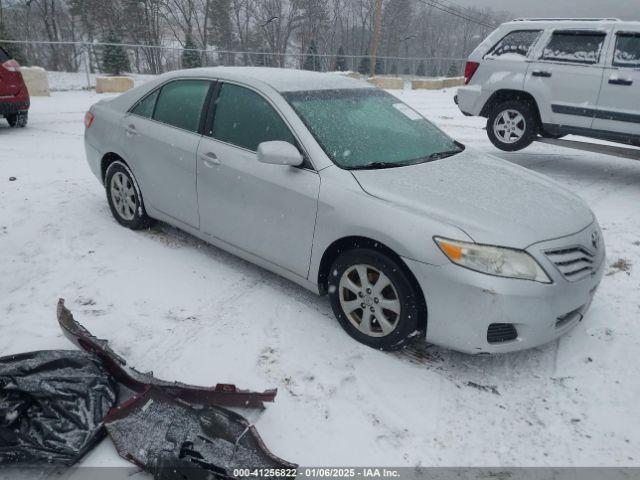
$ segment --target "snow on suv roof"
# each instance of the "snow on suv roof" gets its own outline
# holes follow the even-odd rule
[[[568,18],[520,18],[515,20],[504,23],[502,26],[514,27],[535,26],[543,28],[552,27],[585,28],[609,27],[613,25],[621,27],[629,27],[635,29],[640,28],[640,22],[634,21],[624,21],[614,18],[576,18],[572,19]]]
[[[338,89],[371,88],[376,88],[369,83],[351,78],[343,74],[337,73],[328,73],[282,68],[256,67],[208,67],[195,69],[174,71],[166,75],[173,77],[205,76],[222,80],[237,81],[253,84],[260,83],[268,85],[279,92]]]

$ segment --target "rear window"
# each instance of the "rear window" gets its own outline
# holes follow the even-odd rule
[[[0,46],[0,63],[4,63],[6,61],[11,59],[11,58],[7,52],[2,48]]]
[[[640,67],[640,33],[619,33],[617,36],[615,51],[614,53],[613,66],[636,68]]]
[[[599,62],[602,49],[606,35],[604,32],[591,31],[556,31],[552,36],[543,53],[542,59],[556,61],[584,64],[594,64]]]
[[[506,58],[510,56],[521,57],[527,57],[532,47],[541,35],[542,31],[540,30],[523,30],[511,32],[501,39],[489,52],[484,58],[499,57],[504,57]]]

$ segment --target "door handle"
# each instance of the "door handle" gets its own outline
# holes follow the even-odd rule
[[[630,86],[633,84],[633,80],[627,79],[622,79],[613,77],[609,79],[608,83],[614,85],[626,86]]]
[[[535,77],[539,77],[548,78],[552,76],[551,72],[545,71],[535,70],[533,71],[532,72],[532,76]]]
[[[131,137],[139,135],[138,134],[135,125],[131,124],[125,128],[125,132],[127,136]]]
[[[207,153],[202,153],[201,152],[200,157],[206,167],[212,168],[215,165],[220,165],[221,162],[213,152],[205,152]]]

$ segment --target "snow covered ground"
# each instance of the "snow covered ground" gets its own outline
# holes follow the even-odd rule
[[[472,357],[421,344],[393,355],[371,350],[349,339],[332,316],[328,302],[287,281],[163,224],[141,233],[121,228],[110,215],[103,190],[85,163],[82,140],[84,111],[102,96],[86,91],[55,92],[51,98],[34,98],[28,128],[14,131],[0,124],[0,355],[43,349],[74,348],[61,334],[54,315],[57,298],[64,297],[77,319],[98,336],[111,340],[113,348],[142,371],[153,370],[158,377],[205,385],[223,381],[254,389],[278,387],[278,399],[263,412],[242,412],[254,422],[273,453],[304,465],[471,466],[638,466],[640,446],[640,327],[640,163],[538,144],[522,152],[507,154],[496,151],[486,138],[481,119],[463,117],[452,102],[453,90],[394,92],[462,142],[553,178],[588,201],[601,222],[608,251],[608,270],[592,308],[582,323],[555,343],[530,351],[494,357]],[[84,465],[124,465],[107,439],[84,460]]]

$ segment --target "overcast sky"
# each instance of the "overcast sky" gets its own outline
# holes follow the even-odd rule
[[[545,17],[614,17],[629,20],[640,20],[640,0],[451,0],[460,5],[467,6],[475,6],[479,8],[490,7],[497,10],[503,10],[511,12],[516,17],[526,16]]]

